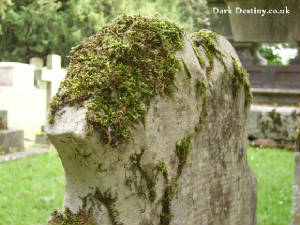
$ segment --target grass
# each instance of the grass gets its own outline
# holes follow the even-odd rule
[[[64,185],[64,172],[60,161],[56,152],[52,150],[52,152],[41,155],[4,163],[0,163],[0,225],[36,225],[41,224],[46,225],[50,214],[57,208],[61,208],[63,199]]]
[[[46,154],[4,163],[0,163],[0,225],[37,225],[41,224],[46,225],[51,212],[55,209],[60,209],[63,201],[64,183],[64,174],[57,152],[53,151]],[[248,152],[248,162],[255,172],[258,180],[258,207],[257,211],[258,219],[257,225],[287,225],[291,224],[292,197],[293,171],[294,165],[294,153],[274,148],[259,148],[249,147]]]
[[[287,225],[291,224],[292,200],[292,192],[294,164],[294,153],[276,148],[260,148],[248,147],[248,161],[250,166],[254,171],[256,175],[258,183],[258,194],[257,217],[257,225]]]

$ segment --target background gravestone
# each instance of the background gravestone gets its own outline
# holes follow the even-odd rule
[[[256,224],[256,178],[247,164],[245,123],[248,115],[251,96],[248,78],[239,61],[231,45],[222,37],[204,30],[189,36],[174,24],[157,16],[153,17],[129,16],[124,15],[89,38],[73,49],[68,73],[50,107],[49,122],[45,129],[51,142],[56,148],[62,161],[66,176],[66,188],[63,212],[53,212],[49,224],[73,223],[81,220],[83,224],[133,224],[169,224],[252,225]]]
[[[7,153],[12,150],[22,151],[24,148],[24,132],[21,130],[9,129],[7,123],[7,111],[3,110],[0,110],[0,154],[5,153]]]

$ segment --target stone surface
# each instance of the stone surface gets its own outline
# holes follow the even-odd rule
[[[293,221],[293,225],[299,225],[300,223],[300,155],[299,148],[297,153],[296,151],[295,158],[295,163],[294,176],[293,195],[293,217],[292,215]]]
[[[300,114],[299,108],[295,107],[280,106],[276,107],[275,106],[257,105],[251,105],[251,111],[249,119],[247,123],[247,127],[248,137],[251,139],[255,139],[259,138],[279,140],[294,141],[296,136],[297,124],[300,120],[299,116]]]
[[[24,132],[20,130],[8,129],[6,130],[0,130],[0,152],[8,153],[10,150],[14,149],[18,151],[22,151],[24,148]]]
[[[74,213],[78,212],[81,208],[92,208],[94,221],[98,225],[116,224],[133,225],[159,224],[190,225],[198,224],[221,225],[256,225],[256,178],[247,163],[245,123],[249,112],[249,106],[245,106],[244,88],[239,89],[237,95],[233,96],[232,83],[228,73],[234,73],[233,61],[231,56],[237,57],[233,47],[223,38],[219,36],[216,45],[224,55],[223,60],[228,69],[227,73],[220,59],[214,56],[214,64],[209,75],[200,65],[191,44],[190,38],[185,36],[185,50],[176,54],[185,60],[188,69],[177,72],[175,77],[177,90],[172,98],[156,96],[150,103],[145,119],[144,124],[138,123],[131,128],[131,137],[129,142],[113,147],[103,142],[98,131],[90,132],[86,121],[87,105],[82,106],[74,105],[61,107],[55,114],[53,124],[49,124],[44,128],[50,140],[58,152],[65,170],[66,180],[66,190],[63,205]],[[200,77],[206,83],[210,98],[206,101],[204,96],[196,96],[197,81]],[[188,142],[189,155],[184,165],[177,152]],[[207,68],[209,63],[204,50],[201,46],[197,48]]]
[[[300,36],[299,33],[299,1],[297,0],[284,1],[278,0],[273,0],[271,5],[267,0],[227,0],[226,3],[232,10],[232,14],[229,15],[230,22],[232,30],[233,38],[235,41],[246,42],[248,41],[253,42],[289,42],[299,41]],[[286,13],[271,13],[263,15],[260,13],[240,13],[239,9],[246,10],[253,10],[255,6],[256,9],[264,9],[268,11],[276,9],[278,12],[282,10]]]

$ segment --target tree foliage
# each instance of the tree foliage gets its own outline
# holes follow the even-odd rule
[[[110,0],[60,0],[56,1],[50,0],[0,0],[0,61],[11,61],[28,62],[29,58],[35,56],[44,57],[48,54],[57,54],[62,55],[66,64],[66,57],[69,53],[72,46],[76,45],[80,41],[94,33],[100,28],[122,13],[148,15],[157,12],[165,16],[178,23],[188,31],[196,31],[204,28],[208,28],[209,24],[208,18],[210,13],[206,6],[205,0]]]
[[[275,44],[271,45],[272,44],[266,44],[260,49],[259,54],[260,52],[261,56],[268,60],[268,65],[282,65],[284,64],[281,57],[275,50],[280,48],[279,47],[279,46]]]

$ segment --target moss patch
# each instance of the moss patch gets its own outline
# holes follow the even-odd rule
[[[134,16],[122,15],[111,24],[102,28],[94,35],[85,40],[71,51],[70,64],[66,78],[61,84],[59,92],[50,104],[50,113],[49,122],[53,124],[53,119],[56,112],[59,108],[65,105],[83,105],[86,101],[88,106],[87,119],[88,123],[94,128],[100,131],[103,141],[114,146],[129,138],[130,134],[130,126],[144,119],[151,98],[157,95],[166,96],[171,96],[174,91],[174,81],[175,73],[181,69],[180,61],[175,55],[176,52],[183,49],[184,45],[183,35],[184,31],[175,24],[156,15],[152,17]]]
[[[189,154],[190,150],[190,146],[192,135],[187,135],[180,141],[181,142],[176,144],[176,155],[178,159],[178,166],[177,173],[176,177],[170,180],[168,176],[168,174],[166,166],[163,162],[160,162],[157,166],[157,167],[162,173],[164,177],[166,185],[162,199],[162,212],[160,216],[160,225],[169,225],[173,217],[171,210],[171,202],[174,197],[178,184],[178,180],[180,176],[187,161],[187,158]]]
[[[182,58],[182,62],[184,66],[184,68],[189,78],[193,77],[192,76],[192,74],[190,70],[190,69],[184,60]]]
[[[117,194],[116,193],[114,197],[110,190],[111,189],[106,190],[105,192],[101,192],[99,188],[96,188],[93,198],[95,201],[96,199],[96,203],[102,203],[107,209],[110,220],[112,224],[113,225],[121,225],[124,223],[118,222],[118,220],[119,213],[115,208],[115,204],[118,198]]]
[[[200,31],[191,35],[195,48],[201,45],[204,49],[210,65],[207,69],[208,78],[211,71],[214,66],[214,55],[220,60],[224,67],[226,73],[228,73],[231,79],[232,83],[232,92],[234,97],[237,97],[239,92],[242,86],[244,88],[245,98],[245,108],[252,102],[252,94],[250,90],[250,84],[246,70],[238,64],[237,60],[232,56],[231,56],[233,64],[234,69],[234,73],[229,73],[228,67],[226,65],[224,59],[225,56],[217,46],[217,42],[218,36],[216,33],[210,31],[204,30]],[[222,80],[222,90],[224,85]]]
[[[145,150],[144,149],[138,154],[136,153],[131,156],[130,159],[129,165],[127,169],[130,173],[131,175],[126,174],[126,185],[131,188],[132,184],[137,192],[137,195],[144,198],[148,199],[150,202],[154,202],[154,201],[156,197],[155,187],[156,183],[155,174],[152,168],[147,169],[143,168],[140,164],[140,162]]]
[[[229,75],[232,81],[232,88],[233,96],[236,97],[237,97],[238,94],[240,89],[243,87],[244,88],[245,98],[245,107],[246,107],[251,104],[252,100],[252,94],[250,88],[250,83],[248,77],[248,75],[246,71],[243,67],[239,65],[236,59],[232,56],[232,58],[234,69],[234,73]]]
[[[75,214],[71,212],[69,208],[65,208],[64,212],[59,212],[56,210],[52,213],[51,217],[48,223],[50,225],[95,225],[95,223],[93,220],[93,218],[92,211],[86,211],[85,209],[81,209],[76,213]]]
[[[282,122],[280,113],[277,113],[275,109],[274,109],[268,113],[268,115],[273,121],[274,125],[282,126]]]
[[[2,130],[6,129],[6,128],[3,121],[2,117],[0,117],[0,130]]]
[[[196,56],[198,61],[202,68],[205,68],[205,62],[203,58],[201,57],[199,52],[196,46],[195,47],[195,43],[196,42],[192,41],[192,47],[194,52]]]
[[[218,37],[216,33],[206,30],[199,30],[201,31],[191,34],[192,41],[193,39],[194,49],[195,49],[201,45],[205,51],[207,57],[209,61],[210,66],[206,68],[207,74],[209,76],[214,66],[214,56],[218,57],[218,58],[222,63],[227,73],[228,69],[223,59],[224,55],[221,51],[217,46],[216,42]],[[198,63],[203,64],[202,59],[199,60],[202,61]],[[199,61],[198,55],[201,56],[198,54],[200,53],[196,54]]]
[[[179,161],[178,165],[177,178],[181,175],[183,169],[187,161],[187,158],[190,151],[190,147],[191,137],[193,136],[189,135],[187,136],[185,136],[181,141],[181,142],[176,144],[176,154]]]

